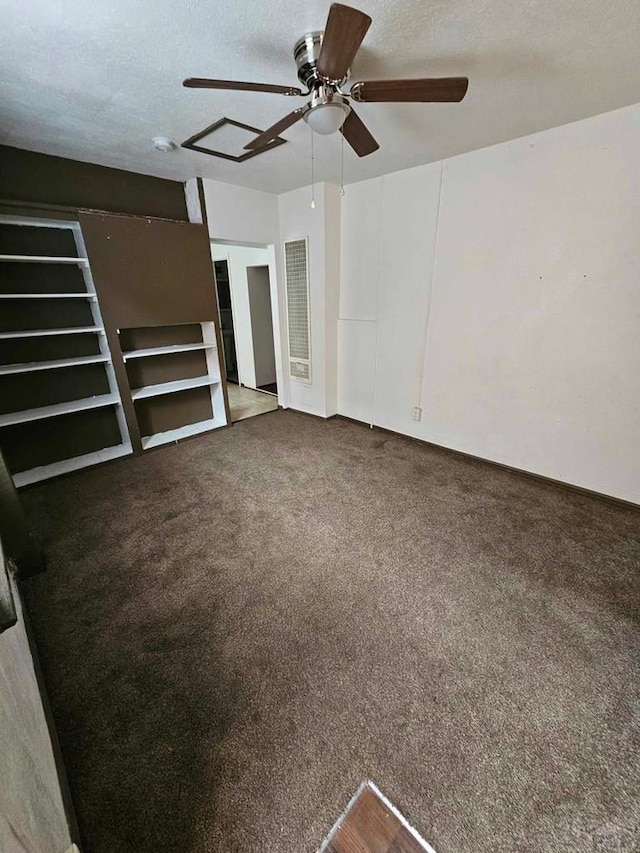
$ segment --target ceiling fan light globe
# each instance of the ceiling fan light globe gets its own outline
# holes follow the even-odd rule
[[[349,113],[349,109],[348,105],[340,102],[330,102],[332,103],[319,104],[311,109],[304,115],[304,119],[314,132],[323,135],[329,135],[336,132],[341,128]]]

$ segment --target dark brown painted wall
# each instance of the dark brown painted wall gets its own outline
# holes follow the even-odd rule
[[[20,578],[25,578],[44,569],[44,564],[39,547],[27,524],[23,509],[1,451],[0,452],[0,535],[4,549],[5,557],[13,559],[20,573]]]
[[[83,208],[188,221],[183,183],[178,182],[5,146],[0,146],[0,202],[21,202],[32,205],[57,206],[74,209]]]
[[[92,273],[98,293],[103,319],[111,321],[117,329],[214,321],[216,317],[215,289],[208,233],[203,225],[153,220],[137,217],[105,215],[97,213],[80,213],[79,218],[89,257]]]
[[[143,346],[141,334],[154,335],[148,327],[167,327],[191,336],[183,340],[198,340],[189,324],[213,321],[220,347],[214,274],[207,228],[201,225],[144,218],[81,212],[79,218],[87,250],[131,437],[135,450],[141,450],[140,436],[212,418],[211,401],[207,388],[141,401],[134,407],[130,395],[130,387],[136,387],[142,365],[133,366],[129,375],[121,357],[122,349],[136,339],[134,348]],[[171,381],[177,378],[163,359],[155,366],[152,382]],[[116,330],[138,330],[146,328],[144,332],[123,332],[121,339]],[[188,365],[181,379],[194,374]],[[156,371],[164,366],[164,376]]]

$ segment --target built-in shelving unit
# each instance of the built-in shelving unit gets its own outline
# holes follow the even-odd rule
[[[216,340],[213,321],[192,324],[151,328],[120,330],[120,341],[139,427],[143,450],[150,449],[223,426],[227,423]]]
[[[17,487],[130,453],[132,449],[81,230],[78,223],[0,216],[0,443]]]

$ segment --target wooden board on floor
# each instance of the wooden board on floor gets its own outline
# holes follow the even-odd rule
[[[384,800],[378,791],[369,783],[361,789],[341,820],[334,828],[328,839],[321,848],[321,853],[434,853],[432,848],[421,842],[418,835],[410,829],[408,824],[390,804]]]

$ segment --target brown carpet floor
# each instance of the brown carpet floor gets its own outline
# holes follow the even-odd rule
[[[28,583],[28,597],[87,853],[210,853],[312,853],[364,778],[372,778],[439,853],[574,853],[640,850],[640,514],[341,420],[323,422],[282,410],[170,448],[38,486],[24,495],[32,521],[42,532],[50,570]]]

